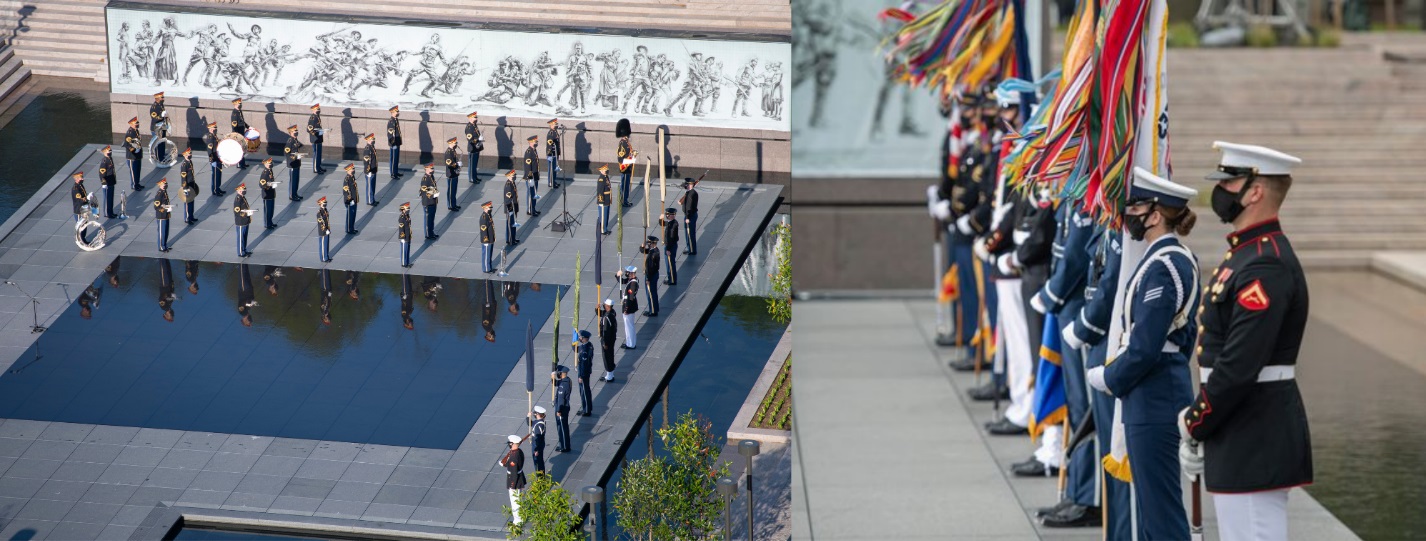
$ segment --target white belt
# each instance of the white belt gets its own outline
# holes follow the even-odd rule
[[[1259,373],[1257,379],[1258,383],[1281,381],[1295,379],[1295,365],[1269,365],[1262,368]],[[1213,370],[1212,368],[1200,368],[1201,378],[1201,383],[1206,384]]]

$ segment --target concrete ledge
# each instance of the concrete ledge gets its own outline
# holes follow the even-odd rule
[[[762,399],[776,380],[784,361],[788,358],[792,351],[791,340],[792,327],[789,325],[767,362],[759,377],[731,425],[727,434],[727,442],[747,439],[772,444],[790,444],[791,431],[751,428],[752,420],[761,404]]]
[[[1414,251],[1385,251],[1374,253],[1371,258],[1370,268],[1374,270],[1396,279],[1406,284],[1426,292],[1426,252]]]
[[[439,532],[434,528],[428,532],[410,530],[415,527],[407,525],[405,530],[395,530],[374,523],[369,526],[363,525],[358,521],[341,521],[347,524],[337,524],[302,521],[299,516],[289,520],[258,518],[250,513],[176,507],[172,509],[182,512],[183,524],[232,531],[257,531],[306,535],[334,534],[338,536],[374,539],[460,541],[481,541],[503,537],[488,537]]]

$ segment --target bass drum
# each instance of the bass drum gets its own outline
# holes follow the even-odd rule
[[[217,144],[216,151],[220,162],[228,166],[233,166],[238,164],[242,159],[246,152],[246,146],[237,138],[225,138]]]

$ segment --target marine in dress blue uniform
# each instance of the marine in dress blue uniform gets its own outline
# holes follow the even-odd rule
[[[1127,451],[1132,467],[1136,538],[1145,541],[1189,539],[1189,530],[1183,503],[1180,469],[1177,455],[1179,439],[1177,424],[1179,413],[1192,399],[1188,363],[1197,332],[1198,268],[1196,259],[1178,238],[1189,233],[1196,219],[1187,205],[1197,192],[1136,167],[1124,218],[1126,231],[1135,239],[1149,242],[1146,252],[1126,284],[1123,315],[1124,331],[1114,359],[1104,366],[1091,369],[1086,375],[1091,386],[1120,398]]]
[[[1309,294],[1302,267],[1278,220],[1278,212],[1292,182],[1291,171],[1302,160],[1262,146],[1215,142],[1214,147],[1224,152],[1217,171],[1208,178],[1218,183],[1213,190],[1213,208],[1218,217],[1236,228],[1228,237],[1229,249],[1205,289],[1200,315],[1202,326],[1198,351],[1201,384],[1197,398],[1180,416],[1181,438],[1180,458],[1187,473],[1203,475],[1205,487],[1213,496],[1221,540],[1288,540],[1287,503],[1289,489],[1314,482],[1311,440],[1301,393],[1296,382],[1296,364],[1308,316]]]

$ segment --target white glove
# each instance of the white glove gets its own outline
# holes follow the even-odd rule
[[[1037,294],[1031,297],[1030,303],[1031,307],[1037,312],[1041,314],[1046,314],[1047,309],[1040,295]]]
[[[1098,366],[1090,369],[1087,373],[1087,380],[1091,387],[1104,393],[1108,394],[1112,394],[1106,386],[1104,374],[1105,366]]]
[[[1076,349],[1081,349],[1086,345],[1074,332],[1074,326],[1073,323],[1065,326],[1062,332],[1063,345],[1069,348]]]
[[[1012,238],[1013,242],[1017,245],[1021,245],[1027,240],[1030,235],[1030,231],[1024,231],[1017,229],[1012,234]]]
[[[270,187],[274,189],[278,187],[281,184],[278,182],[271,182],[270,185]]]
[[[1189,432],[1186,418],[1190,407],[1186,407],[1181,410],[1176,418],[1176,424],[1178,428],[1181,439],[1186,440],[1195,441]]]
[[[1181,439],[1178,455],[1183,475],[1191,480],[1195,480],[1203,473],[1205,460],[1203,452],[1202,446],[1192,439]]]
[[[970,225],[970,216],[966,215],[959,218],[956,222],[956,228],[962,235],[970,235],[974,233]]]
[[[1002,274],[1013,275],[1018,273],[1018,261],[1016,261],[1015,254],[1004,254],[998,257],[996,264],[998,269]]]
[[[951,214],[950,201],[943,200],[934,204],[931,208],[931,215],[936,218],[943,221],[950,219]]]
[[[1012,209],[1012,205],[997,205],[993,211],[993,218],[992,223],[998,225]]]
[[[976,257],[982,261],[987,262],[991,262],[991,257],[985,245],[984,239],[974,241],[973,246],[973,252]]]

